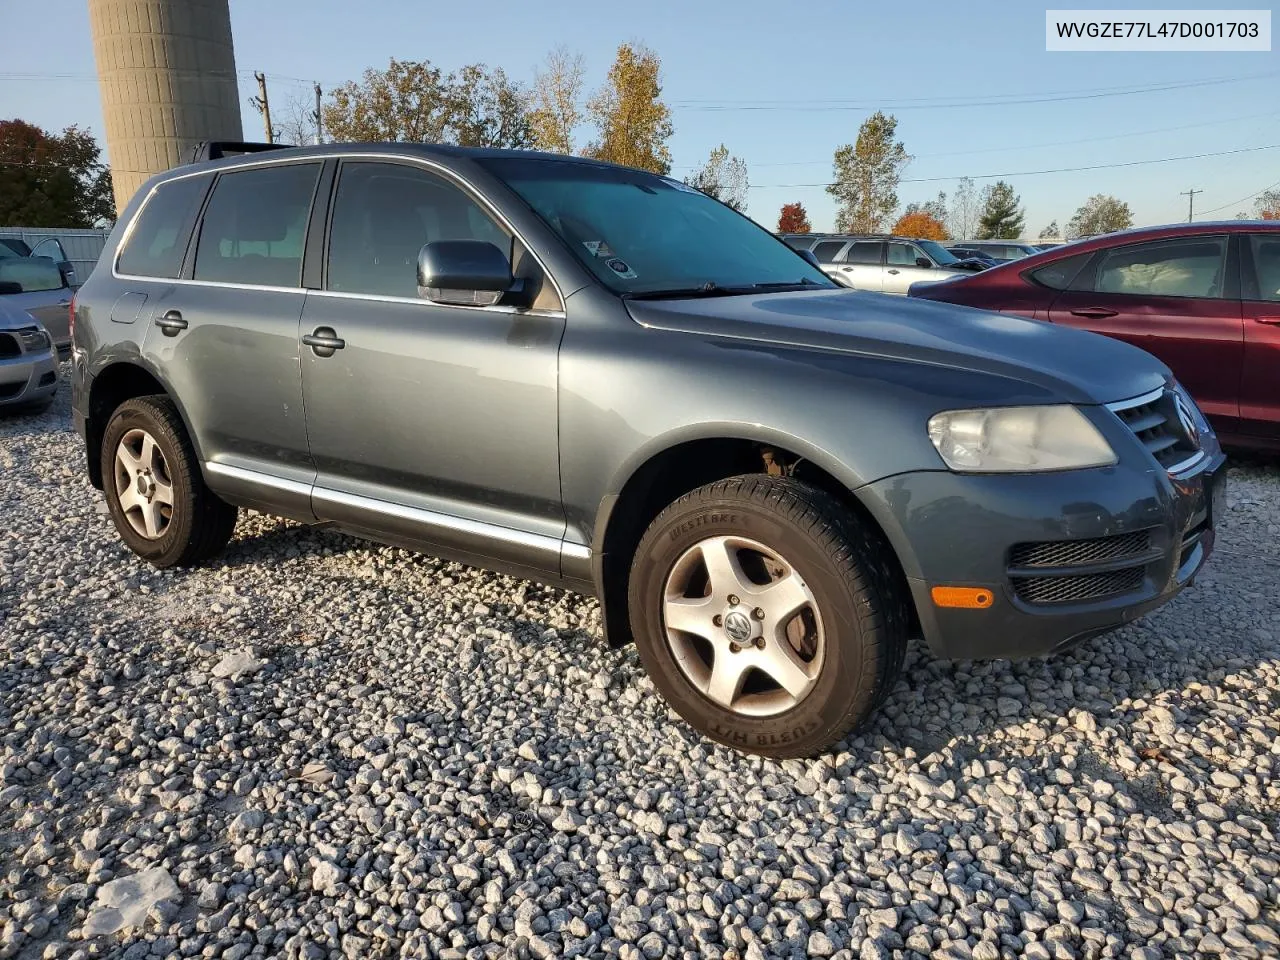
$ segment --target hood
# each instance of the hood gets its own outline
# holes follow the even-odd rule
[[[42,327],[38,320],[26,311],[6,302],[4,296],[0,294],[0,330],[10,330],[34,326]]]
[[[692,299],[625,302],[634,320],[647,327],[675,332],[726,337],[941,366],[1022,381],[1060,395],[1064,402],[1105,403],[1136,396],[1160,387],[1170,375],[1165,365],[1145,351],[1111,338],[1035,320],[932,301],[845,290],[824,290]]]

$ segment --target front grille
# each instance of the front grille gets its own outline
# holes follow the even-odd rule
[[[1150,535],[1147,530],[1132,533],[1100,538],[1016,544],[1010,553],[1010,565],[1017,568],[1078,566],[1143,555],[1150,548]]]
[[[1183,463],[1200,452],[1198,432],[1188,432],[1178,414],[1177,395],[1173,390],[1163,389],[1141,397],[1107,405],[1133,433],[1158,462],[1167,469]]]
[[[1091,601],[1128,593],[1141,587],[1144,580],[1144,567],[1138,566],[1104,573],[1064,576],[1032,577],[1013,577],[1012,582],[1016,595],[1026,603],[1040,605]]]
[[[14,335],[7,333],[0,333],[0,359],[9,359],[14,358],[20,355],[21,351],[18,339]]]

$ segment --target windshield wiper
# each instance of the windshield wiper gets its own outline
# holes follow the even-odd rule
[[[748,285],[721,286],[710,280],[698,287],[673,288],[622,294],[622,298],[632,300],[713,297],[746,295],[774,290],[819,286],[815,282],[806,278],[795,281],[765,282]]]

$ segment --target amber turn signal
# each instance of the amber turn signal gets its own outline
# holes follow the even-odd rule
[[[931,592],[932,599],[936,606],[953,608],[982,609],[989,608],[993,603],[993,594],[989,589],[981,588],[934,586]]]

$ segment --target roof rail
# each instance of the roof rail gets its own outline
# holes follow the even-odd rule
[[[192,148],[186,161],[188,163],[195,163],[229,157],[286,148],[291,145],[283,144],[252,142],[218,141],[201,141]]]

